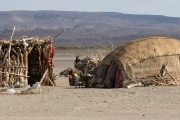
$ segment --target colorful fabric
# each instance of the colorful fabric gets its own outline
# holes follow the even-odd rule
[[[117,70],[116,73],[115,84],[115,88],[119,88],[122,87],[122,74],[121,70]]]
[[[77,77],[79,75],[76,73],[74,73],[74,76]]]
[[[55,51],[55,47],[53,45],[51,46],[52,54],[51,52],[52,56],[53,57],[54,57]]]

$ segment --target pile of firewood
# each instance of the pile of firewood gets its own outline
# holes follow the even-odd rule
[[[95,75],[95,74],[100,62],[102,61],[102,56],[98,55],[100,56],[96,55],[96,56],[90,57],[88,56],[79,58],[79,60],[77,64],[73,63],[75,64],[74,67],[75,68],[72,68],[70,67],[64,70],[59,73],[60,76],[64,76],[67,77],[71,69],[74,73],[80,74],[78,75],[89,76]]]
[[[166,67],[167,67],[167,64],[163,64],[161,69],[160,71],[160,75],[156,75],[145,79],[139,79],[133,80],[132,78],[130,82],[129,80],[129,83],[124,87],[129,88],[139,86],[178,86],[180,85],[180,81],[179,76],[174,76],[170,73]]]
[[[91,57],[87,56],[79,59],[81,60],[77,63],[76,68],[81,71],[82,71],[82,73],[86,75],[86,74],[89,75],[87,74],[94,75],[95,74],[99,65],[99,64],[102,60],[102,56],[96,56],[98,55]]]

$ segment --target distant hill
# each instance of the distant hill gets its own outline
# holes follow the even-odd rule
[[[180,18],[154,15],[134,15],[118,13],[110,12],[76,12],[54,11],[7,11],[3,12],[0,12],[0,39],[6,39],[10,36],[13,26],[16,27],[16,30],[14,38],[17,38],[26,35],[29,37],[34,36],[46,37],[47,36],[54,36],[58,33],[63,29],[65,29],[61,37],[55,40],[55,45],[76,45],[80,46],[85,45],[110,45],[109,40],[110,40],[116,45],[122,44],[133,39],[144,37],[157,36],[162,36],[171,37],[175,38],[180,39]]]

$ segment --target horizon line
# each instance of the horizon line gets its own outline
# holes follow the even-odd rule
[[[139,14],[135,13],[137,14],[130,13],[126,13],[113,11],[73,11],[59,10],[0,10],[0,12],[22,12],[20,11],[34,12],[43,11],[41,12],[45,11],[43,12],[47,11],[56,12],[72,12],[87,13],[113,13],[122,14],[131,15],[135,15],[150,16],[160,16],[169,17],[176,18],[180,18],[180,17],[175,16],[171,16],[158,14]]]

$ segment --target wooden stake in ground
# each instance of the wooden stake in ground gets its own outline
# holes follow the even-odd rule
[[[28,78],[25,76],[28,76],[28,53],[26,49],[24,52],[24,60],[23,58],[24,62],[25,70],[24,71],[25,81],[24,81],[27,86],[28,82]]]
[[[40,80],[40,84],[42,84],[44,79],[48,72],[48,70],[47,68],[43,75],[41,79]]]
[[[177,81],[167,70],[167,73],[174,81],[176,85],[177,86],[178,86]]]

